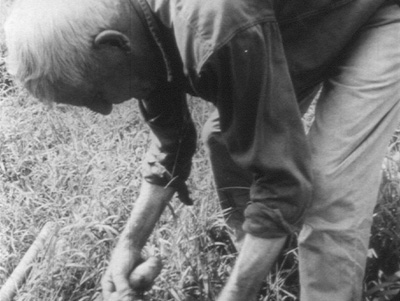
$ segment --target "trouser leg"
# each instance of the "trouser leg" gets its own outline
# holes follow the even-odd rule
[[[313,204],[306,214],[305,224],[299,236],[299,249],[301,296],[301,301],[359,301],[362,297],[362,289],[373,210],[377,199],[380,180],[380,170],[389,140],[400,119],[400,9],[396,6],[387,6],[380,9],[356,37],[332,71],[332,76],[326,83],[316,108],[315,121],[309,133],[312,153],[314,180]]]

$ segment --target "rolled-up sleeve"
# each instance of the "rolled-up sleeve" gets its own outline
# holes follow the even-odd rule
[[[192,156],[196,148],[196,132],[187,106],[185,94],[179,89],[172,85],[166,84],[164,87],[160,88],[147,99],[139,101],[139,107],[146,122],[149,126],[151,130],[151,142],[149,148],[143,161],[143,173],[145,180],[153,184],[175,188],[181,201],[187,204],[192,204],[185,182],[190,174]]]
[[[310,201],[311,195],[311,178],[310,153],[305,133],[302,124],[282,45],[279,29],[275,22],[266,22],[242,30],[210,58],[203,68],[204,75],[199,78],[207,79],[206,74],[213,74],[213,80],[205,80],[199,84],[214,91],[216,104],[219,111],[222,136],[233,161],[243,168],[252,172],[254,177],[250,192],[250,202],[245,212],[244,230],[256,236],[267,238],[280,237],[297,230],[302,223],[304,212]]]

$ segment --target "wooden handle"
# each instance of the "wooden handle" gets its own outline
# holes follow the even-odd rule
[[[48,222],[44,226],[36,239],[23,257],[20,262],[6,282],[2,287],[0,291],[0,301],[11,301],[18,289],[22,285],[28,274],[32,266],[31,265],[40,251],[44,248],[48,240],[56,233],[57,229],[57,225],[52,222]]]

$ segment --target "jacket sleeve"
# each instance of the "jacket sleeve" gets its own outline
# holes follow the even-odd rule
[[[304,211],[310,202],[311,186],[310,153],[290,76],[288,70],[279,30],[275,22],[266,22],[243,30],[211,56],[202,69],[198,83],[204,90],[213,91],[214,100],[219,111],[222,136],[230,155],[236,164],[254,174],[250,192],[250,204],[246,207],[244,230],[256,236],[267,238],[280,237],[297,230],[302,222]]]
[[[150,145],[143,162],[143,173],[145,180],[151,183],[162,186],[169,186],[175,188],[181,201],[188,205],[192,204],[185,182],[190,174],[191,164],[192,157],[196,148],[196,132],[187,106],[185,94],[179,89],[171,85],[167,85],[160,88],[147,99],[139,101],[139,107],[146,122],[149,126],[151,130],[151,140]]]

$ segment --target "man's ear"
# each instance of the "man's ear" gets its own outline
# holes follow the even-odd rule
[[[126,52],[131,52],[132,48],[131,49],[131,44],[129,38],[124,34],[118,31],[114,30],[105,30],[101,32],[95,37],[94,42],[95,47],[116,47]]]

